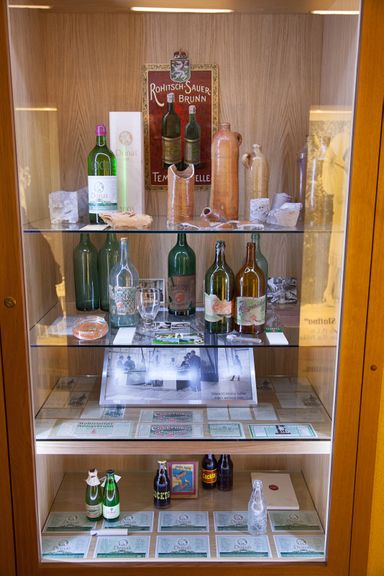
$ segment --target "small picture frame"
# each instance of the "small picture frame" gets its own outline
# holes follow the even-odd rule
[[[164,278],[141,278],[139,281],[139,287],[144,288],[158,288],[160,292],[160,305],[165,307],[166,303],[166,286]]]
[[[171,498],[175,499],[178,498],[182,499],[197,498],[198,494],[198,487],[199,483],[198,478],[198,461],[169,461],[167,464],[169,479],[170,477],[171,491]]]

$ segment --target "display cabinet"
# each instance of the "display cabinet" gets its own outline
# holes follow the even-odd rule
[[[233,12],[220,14],[162,14],[133,12],[133,2],[74,2],[54,0],[47,6],[2,2],[2,28],[6,44],[2,47],[3,84],[9,100],[1,104],[8,119],[3,138],[8,134],[6,224],[11,249],[4,251],[11,284],[5,284],[4,338],[2,332],[18,573],[45,574],[125,573],[208,569],[228,574],[233,562],[243,573],[272,574],[316,574],[348,575],[355,473],[375,190],[369,190],[363,202],[354,163],[365,143],[352,138],[361,24],[363,43],[374,16],[375,1],[366,0],[361,21],[359,2],[261,2],[214,3]],[[295,227],[266,224],[260,231],[252,224],[246,228],[218,230],[183,228],[197,257],[196,282],[197,313],[188,319],[196,344],[164,346],[137,328],[132,340],[116,340],[117,330],[111,327],[105,337],[91,342],[74,338],[70,322],[83,314],[76,311],[72,255],[86,221],[71,225],[53,225],[49,219],[48,194],[56,190],[77,190],[86,184],[86,158],[93,145],[94,125],[107,122],[110,110],[143,110],[143,64],[166,64],[177,48],[187,49],[193,64],[217,64],[219,115],[242,134],[244,153],[256,141],[261,143],[270,165],[270,196],[283,192],[297,196],[297,156],[309,134],[305,210]],[[215,240],[225,239],[228,262],[236,274],[245,259],[245,245],[258,230],[271,277],[294,278],[297,284],[296,303],[267,303],[267,330],[257,339],[242,339],[237,335],[211,335],[204,330],[203,278],[213,259]],[[230,453],[235,467],[232,491],[204,490],[199,483],[197,498],[171,500],[168,517],[153,507],[153,481],[158,459],[200,462],[208,451],[217,455]],[[179,229],[167,227],[167,191],[146,188],[145,212],[154,218],[149,228],[93,230],[91,239],[98,249],[111,231],[128,238],[130,255],[142,278],[167,279],[167,257]],[[127,537],[90,535],[89,525],[81,528],[87,471],[113,469],[123,478],[119,481],[122,516],[145,511],[148,524],[129,529]],[[275,513],[269,510],[266,534],[255,537],[233,519],[237,515],[246,523],[252,473],[280,473],[291,480],[297,503],[288,504],[279,479],[266,481],[265,490],[281,492]],[[201,362],[199,384],[194,390],[171,364],[181,366],[191,349]],[[209,187],[196,191],[195,219],[209,203]],[[134,361],[135,381],[117,362]],[[240,212],[244,212],[244,176],[240,169]],[[356,129],[361,129],[363,112],[357,109]],[[169,320],[165,305],[157,319]],[[184,2],[170,2],[176,8],[187,8]],[[370,144],[378,147],[380,130]],[[353,270],[359,258],[359,279]],[[55,526],[54,512],[63,513]],[[207,524],[196,528],[198,517]],[[339,8],[343,14],[326,13]]]

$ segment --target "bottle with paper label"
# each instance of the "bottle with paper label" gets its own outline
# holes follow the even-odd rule
[[[88,471],[88,477],[86,481],[87,487],[86,486],[85,503],[86,515],[89,519],[93,520],[97,520],[101,518],[103,514],[103,498],[102,489],[100,481],[98,477],[98,473],[97,469],[92,469]]]
[[[109,276],[109,316],[111,327],[136,326],[138,321],[138,315],[136,307],[136,294],[139,283],[139,276],[135,267],[129,259],[128,250],[128,238],[121,238],[120,243],[120,261],[112,269]]]
[[[214,454],[205,454],[202,461],[201,470],[201,475],[202,487],[208,490],[216,488],[217,482],[217,472],[218,464]]]
[[[177,234],[177,243],[170,251],[168,257],[168,305],[169,313],[175,315],[191,315],[195,313],[196,301],[196,258],[195,253],[192,248],[188,245],[185,233],[181,232]]]
[[[154,506],[158,508],[164,508],[169,507],[171,502],[170,487],[170,481],[167,470],[166,461],[158,461],[159,466],[154,479],[154,490],[153,494],[154,502]]]
[[[208,332],[213,333],[226,333],[232,331],[233,317],[235,278],[232,271],[225,261],[225,242],[221,240],[217,240],[215,248],[215,261],[206,273],[205,280],[204,308],[205,312],[205,326]]]
[[[96,126],[96,144],[88,156],[88,185],[89,207],[89,218],[91,223],[104,223],[100,216],[101,212],[117,211],[117,185],[116,158],[112,151],[108,148],[106,142],[107,130],[105,124],[100,124]]]
[[[247,242],[247,255],[245,263],[236,276],[235,324],[235,327],[238,332],[248,334],[259,334],[264,330],[265,322],[265,311],[266,287],[264,274],[261,268],[257,265],[255,245],[253,242]]]
[[[105,520],[112,521],[117,521],[120,515],[120,501],[119,490],[117,485],[117,481],[121,478],[115,475],[114,470],[108,470],[106,473],[103,496],[103,516]]]

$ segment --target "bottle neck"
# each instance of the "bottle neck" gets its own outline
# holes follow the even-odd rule
[[[175,113],[174,104],[174,102],[168,102],[168,113]]]
[[[120,242],[120,262],[121,266],[126,266],[128,262],[128,240],[123,238]]]
[[[106,244],[106,246],[111,247],[115,244],[116,240],[116,236],[115,233],[107,233]]]
[[[254,268],[256,264],[255,256],[256,252],[256,247],[254,243],[252,242],[248,242],[247,244],[247,248],[246,265],[251,268]]]
[[[252,236],[252,241],[255,246],[256,253],[259,252],[260,248],[260,234],[258,233],[253,233]]]
[[[225,246],[222,245],[216,248],[215,263],[218,266],[223,267],[225,264]]]
[[[106,146],[106,136],[104,135],[97,135],[96,138],[96,145],[99,146]]]
[[[186,238],[186,234],[184,233],[178,233],[177,238],[177,244],[180,246],[188,246]]]
[[[190,113],[189,116],[189,122],[190,124],[195,123],[196,123],[196,117],[195,113]]]
[[[80,233],[80,244],[84,246],[86,246],[89,244],[90,240],[90,238],[89,233]]]

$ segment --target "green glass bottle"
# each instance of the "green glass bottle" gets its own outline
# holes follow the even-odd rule
[[[163,117],[162,122],[162,155],[163,167],[167,169],[170,165],[175,164],[179,170],[181,166],[181,121],[179,116],[176,112],[174,108],[175,95],[172,92],[167,95],[167,111]]]
[[[221,240],[217,240],[215,248],[215,261],[208,270],[205,277],[205,292],[204,296],[205,324],[206,330],[211,333],[226,333],[231,331],[233,326],[233,318],[235,278],[232,271],[225,261],[225,242]]]
[[[201,130],[199,125],[196,120],[196,106],[190,104],[189,109],[189,121],[185,127],[184,136],[184,163],[194,164],[196,167],[200,162],[200,150]]]
[[[105,242],[98,255],[99,286],[100,290],[100,308],[105,311],[109,311],[109,275],[114,265],[117,264],[119,257],[119,245],[117,241],[115,233],[107,233]]]
[[[89,218],[91,223],[103,223],[103,220],[99,217],[100,212],[111,211],[117,211],[117,189],[116,160],[115,156],[111,150],[107,147],[106,140],[107,131],[105,125],[101,124],[96,126],[96,144],[88,156],[88,183],[89,205]]]
[[[102,504],[103,498],[102,488],[100,481],[98,477],[98,473],[97,469],[92,469],[88,471],[88,477],[86,481],[87,486],[86,488],[85,501],[86,517],[92,520],[97,520],[101,518],[103,514]]]
[[[104,486],[103,497],[103,515],[104,519],[110,522],[117,521],[120,515],[120,498],[119,491],[115,477],[115,474],[113,470],[108,470],[106,473],[106,477]]]
[[[196,299],[196,258],[193,249],[188,245],[185,233],[181,232],[177,234],[177,242],[174,247],[170,250],[168,257],[168,308],[170,314],[179,315],[191,315],[195,313]]]
[[[75,288],[76,302],[76,309],[83,311],[89,311],[98,309],[99,305],[99,287],[97,261],[97,250],[90,240],[89,233],[80,233],[80,243],[74,248],[73,257]]]
[[[256,253],[256,262],[259,268],[263,271],[265,280],[266,291],[266,295],[267,295],[268,275],[268,261],[262,253],[260,248],[260,244],[261,240],[260,233],[252,233],[251,237],[252,241],[255,245]],[[267,296],[265,301],[265,315],[267,312]]]
[[[265,322],[265,297],[266,290],[264,273],[257,264],[255,245],[253,242],[247,242],[247,254],[245,263],[236,275],[236,291],[235,314],[235,327],[238,332],[248,334],[259,334],[264,330]]]

